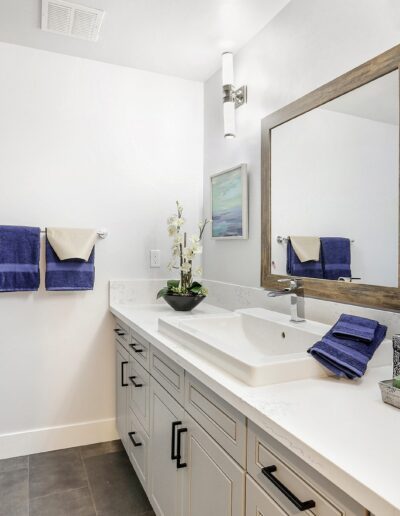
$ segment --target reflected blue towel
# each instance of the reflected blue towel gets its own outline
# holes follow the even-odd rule
[[[46,290],[53,291],[61,291],[92,290],[94,285],[95,272],[94,261],[94,247],[87,262],[79,259],[65,260],[61,261],[56,254],[46,238]]]
[[[321,237],[321,250],[323,270],[323,276],[325,279],[338,280],[339,277],[351,277],[351,258],[350,241],[348,238],[332,237]]]
[[[25,291],[38,291],[40,280],[39,262],[40,254],[40,228],[31,227],[7,226],[0,226],[0,292]]]
[[[287,275],[306,277],[317,278],[323,278],[323,270],[321,261],[313,261],[301,262],[298,258],[296,254],[290,241],[290,239],[287,244]]]
[[[342,314],[333,329],[333,336],[344,339],[352,339],[360,341],[360,342],[369,343],[373,340],[377,329],[379,325],[378,321],[356,316],[346,314]]]
[[[339,338],[334,336],[336,325],[318,342],[311,347],[308,351],[312,356],[324,366],[338,376],[353,379],[363,376],[367,368],[368,363],[381,343],[384,339],[386,335],[387,327],[378,323],[372,341],[368,343],[357,340]]]

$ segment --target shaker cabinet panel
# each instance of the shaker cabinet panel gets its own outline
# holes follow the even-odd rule
[[[117,398],[116,401],[116,419],[117,429],[123,444],[127,449],[127,438],[126,434],[127,424],[128,390],[128,375],[129,355],[120,342],[116,338],[116,345],[117,349],[116,354],[116,376],[117,380],[116,393]]]
[[[246,516],[287,516],[287,514],[264,490],[260,488],[252,478],[247,475],[246,482]]]
[[[150,357],[150,344],[144,338],[139,335],[133,330],[131,330],[129,348],[129,350],[132,355],[147,371],[149,371]]]
[[[182,459],[187,465],[185,471],[184,494],[184,516],[244,516],[245,504],[245,472],[190,416],[186,416],[186,425],[187,431],[184,435],[185,444],[181,447],[184,451]]]
[[[203,384],[190,375],[186,373],[185,378],[185,409],[242,467],[246,467],[246,417],[235,409]]]
[[[152,345],[150,353],[150,373],[171,395],[175,399],[182,405],[184,404],[184,369],[153,346]]]
[[[157,381],[151,378],[150,385],[150,443],[149,478],[148,495],[154,510],[158,516],[186,516],[182,511],[182,496],[184,468],[177,469],[177,460],[171,456],[176,452],[178,427],[182,426],[184,419],[184,410]]]
[[[130,341],[130,331],[129,327],[125,323],[120,320],[116,318],[114,328],[114,332],[116,336],[119,340],[122,345],[127,348],[128,345]]]
[[[251,422],[248,423],[248,448],[247,471],[278,504],[291,516],[299,513],[299,509],[295,504],[304,505],[313,504],[312,508],[301,510],[305,515],[324,516],[365,516],[367,513],[364,508],[335,486],[324,478],[317,472],[288,449],[279,443],[271,436]],[[292,500],[289,495],[293,495]]]
[[[136,473],[144,488],[147,492],[148,482],[148,456],[149,440],[148,436],[142,427],[132,410],[128,409],[127,424],[127,428],[128,446],[127,450],[128,456],[134,468]]]
[[[128,405],[143,426],[147,433],[149,433],[150,425],[150,375],[134,358],[130,358],[128,380],[129,384],[128,393]]]

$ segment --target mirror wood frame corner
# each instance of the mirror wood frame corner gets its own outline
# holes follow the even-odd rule
[[[262,120],[261,129],[261,287],[270,290],[282,287],[277,280],[288,277],[271,273],[271,133],[272,129],[385,75],[397,70],[400,84],[400,44],[300,98],[266,117]],[[390,287],[320,279],[303,278],[304,296],[321,299],[396,311],[400,311],[400,284],[398,279],[398,287]],[[398,278],[400,278],[400,234],[398,240]]]

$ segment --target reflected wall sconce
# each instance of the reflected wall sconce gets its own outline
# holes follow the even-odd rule
[[[237,89],[233,86],[234,82],[233,71],[233,54],[230,52],[224,52],[222,55],[222,72],[223,92],[224,126],[224,138],[233,138],[236,136],[235,119],[235,110],[247,102],[247,86],[242,86]]]

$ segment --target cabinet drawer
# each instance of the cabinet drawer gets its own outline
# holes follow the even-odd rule
[[[185,409],[242,467],[246,467],[246,418],[239,412],[201,383],[190,375],[186,374],[185,379]]]
[[[256,483],[249,475],[246,475],[246,516],[287,516],[287,513],[283,511],[279,505],[261,488]]]
[[[127,438],[128,444],[127,453],[136,473],[142,484],[145,491],[147,491],[148,483],[148,459],[149,439],[147,435],[134,413],[129,408],[128,412],[127,431],[128,429]]]
[[[129,345],[129,350],[132,355],[147,371],[149,371],[150,355],[150,345],[147,341],[131,329],[131,333]]]
[[[130,339],[130,330],[128,326],[120,320],[116,318],[115,321],[114,328],[114,332],[119,341],[126,347],[128,346]]]
[[[182,406],[184,402],[184,369],[170,359],[152,345],[150,352],[150,373]]]
[[[149,411],[150,387],[150,374],[132,357],[129,364],[129,373],[128,380],[129,384],[128,401],[129,408],[133,411],[147,433],[149,433],[150,423]]]
[[[304,515],[327,516],[365,516],[368,512],[348,496],[320,475],[307,464],[300,459],[265,432],[249,421],[248,428],[248,457],[247,468],[248,472],[282,508],[289,515],[299,514],[299,510],[273,481],[276,479],[296,497],[299,501],[304,502],[312,500],[316,506],[309,510],[304,510]],[[269,477],[261,471],[265,467],[274,467],[273,471],[268,472]]]

